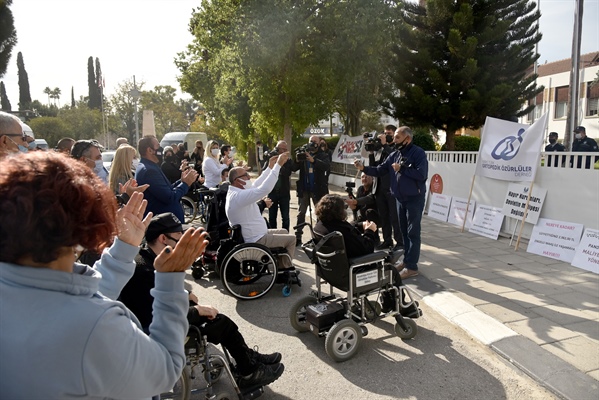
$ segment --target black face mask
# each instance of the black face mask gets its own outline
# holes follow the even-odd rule
[[[171,155],[168,155],[164,157],[164,160],[167,162],[172,163],[176,161],[175,156]]]
[[[161,164],[163,161],[163,147],[159,147],[158,149],[154,149],[155,153],[155,155],[158,159],[158,163]]]
[[[549,143],[551,144],[555,144],[557,140],[555,139],[549,139]]]
[[[397,150],[401,150],[405,148],[405,147],[409,144],[404,141],[405,142],[395,144],[395,149]]]

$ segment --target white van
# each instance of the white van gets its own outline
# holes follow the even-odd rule
[[[186,148],[190,153],[194,150],[196,141],[201,140],[203,144],[204,148],[206,148],[207,138],[207,134],[203,132],[170,132],[165,135],[160,142],[161,147],[177,145],[180,143],[184,143]]]

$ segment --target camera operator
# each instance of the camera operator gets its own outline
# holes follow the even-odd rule
[[[310,137],[310,140],[308,144],[296,149],[296,160],[293,165],[292,171],[300,171],[299,178],[297,184],[297,194],[299,206],[297,221],[297,226],[305,222],[305,214],[308,208],[311,198],[315,206],[324,195],[329,193],[327,176],[330,171],[330,160],[328,154],[321,150],[319,146],[320,138],[315,135]],[[302,228],[296,232],[296,245],[300,246],[302,235]]]
[[[278,179],[273,189],[267,197],[273,202],[269,209],[269,226],[272,230],[277,228],[277,213],[280,208],[282,223],[282,228],[289,232],[290,226],[290,219],[289,215],[290,209],[290,176],[292,172],[293,163],[290,158],[281,166]],[[268,167],[268,162],[270,158],[288,152],[288,144],[282,139],[271,152],[264,153],[265,162],[261,169],[264,170]]]
[[[376,201],[376,205],[379,215],[390,216],[382,220],[380,225],[383,235],[383,243],[378,246],[378,249],[386,249],[393,248],[393,252],[403,248],[403,240],[396,208],[396,201],[390,189],[390,176],[386,175],[380,177],[374,178],[374,187],[373,191]],[[376,138],[371,138],[366,141],[366,145],[362,149],[362,156],[369,159],[369,166],[377,166],[383,163],[389,155],[395,150],[393,146],[393,136],[396,129],[395,125],[387,125],[383,134],[381,134]],[[392,240],[395,239],[395,247]]]
[[[379,214],[377,210],[376,200],[373,191],[373,184],[374,178],[362,172],[361,175],[361,181],[362,185],[358,188],[356,196],[353,195],[353,187],[355,187],[355,183],[351,182],[346,182],[346,191],[348,194],[348,199],[344,200],[352,211],[354,216],[354,224],[366,221],[372,221],[378,226],[380,221]]]
[[[421,221],[425,202],[426,182],[428,175],[428,162],[425,151],[412,143],[413,134],[410,128],[406,126],[402,126],[395,131],[394,140],[396,151],[390,154],[383,163],[375,167],[364,167],[361,161],[356,161],[354,166],[368,175],[377,176],[391,175],[391,190],[398,203],[398,213],[401,231],[404,239],[405,253],[404,260],[398,267],[402,279],[418,276],[418,265],[421,243]]]

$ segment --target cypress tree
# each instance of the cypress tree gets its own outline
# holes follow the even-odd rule
[[[88,86],[89,90],[88,105],[90,109],[99,109],[100,107],[99,99],[98,94],[98,88],[95,75],[94,68],[94,63],[93,58],[91,55],[88,59]]]
[[[71,94],[71,108],[75,108],[76,106],[76,104],[74,94],[74,88],[72,85]]]
[[[14,19],[11,11],[9,8],[13,0],[0,0],[0,78],[5,74],[11,57],[11,53],[17,41],[16,31],[14,25]]]
[[[22,53],[20,51],[17,56],[18,77],[19,91],[19,110],[25,110],[29,109],[31,104],[31,100],[30,89],[28,79],[28,75],[25,69]]]
[[[96,69],[96,80],[97,98],[97,102],[99,106],[100,110],[102,108],[103,104],[102,98],[103,94],[102,85],[102,75],[100,63],[99,58],[96,57],[95,61]]]
[[[3,111],[11,111],[11,104],[7,96],[4,83],[3,81],[0,81],[0,109]]]
[[[430,125],[447,132],[447,150],[454,150],[454,133],[462,128],[476,129],[484,124],[486,116],[508,119],[527,114],[531,107],[520,110],[526,99],[532,98],[544,88],[536,86],[534,74],[527,75],[528,70],[538,57],[533,49],[542,36],[536,31],[540,14],[534,2],[526,0],[427,0],[423,7],[408,0],[401,0],[401,17],[396,55],[395,68],[391,75],[399,94],[392,94],[384,105],[395,118],[412,125]]]

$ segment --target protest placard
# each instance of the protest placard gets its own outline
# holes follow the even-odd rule
[[[534,228],[527,248],[527,252],[567,262],[572,262],[583,231],[583,225],[579,224],[540,218]]]
[[[470,232],[486,237],[497,240],[503,220],[504,216],[501,208],[484,205],[479,205],[476,209],[472,223],[468,232]]]

